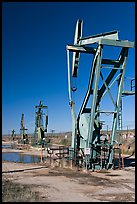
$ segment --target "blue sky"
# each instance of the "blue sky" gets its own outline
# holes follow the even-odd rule
[[[48,106],[49,120],[48,131],[50,132],[52,128],[56,132],[71,131],[71,115],[68,96],[67,65],[66,44],[73,44],[75,26],[77,19],[83,19],[83,37],[87,36],[115,30],[119,30],[119,39],[124,40],[135,41],[135,2],[129,2],[63,2],[3,2],[2,5],[2,134],[10,134],[13,127],[18,134],[20,128],[21,114],[24,113],[25,123],[29,133],[34,132],[35,120],[35,110],[34,106],[39,104],[39,101],[42,100],[43,104]],[[134,127],[135,121],[135,96],[129,96],[123,99],[123,126]],[[126,77],[135,77],[135,49],[130,49],[126,72]],[[81,61],[81,71],[79,68],[79,76],[77,80],[77,84],[78,90],[81,90],[83,86],[87,87],[88,77],[86,82],[79,79],[80,76],[86,77],[85,68],[83,70]],[[75,98],[80,105],[85,90],[84,88],[79,96],[77,92]],[[87,77],[89,75],[87,67]]]

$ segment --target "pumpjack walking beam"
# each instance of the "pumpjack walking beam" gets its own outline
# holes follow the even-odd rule
[[[73,157],[77,158],[77,150],[79,151],[85,148],[85,147],[90,149],[89,155],[87,155],[89,167],[93,169],[96,168],[112,168],[113,162],[113,148],[114,142],[116,138],[116,133],[118,120],[118,116],[120,108],[120,103],[122,95],[123,87],[124,76],[125,76],[126,63],[128,56],[128,50],[134,46],[133,42],[118,40],[118,31],[113,31],[92,36],[83,38],[82,33],[83,21],[78,19],[76,26],[74,42],[74,45],[67,45],[66,49],[67,49],[68,75],[68,84],[69,98],[72,116],[72,143],[71,147],[74,151]],[[69,51],[73,52],[72,65],[72,78],[77,77],[78,73],[78,68],[80,57],[80,53],[93,54],[93,58],[89,81],[88,88],[86,93],[81,107],[77,117],[74,108],[74,102],[72,98],[71,80],[70,63],[69,55],[70,55]],[[102,144],[101,138],[101,131],[102,125],[100,119],[100,115],[104,113],[109,113],[113,115],[112,122],[112,133],[110,137],[110,141],[105,144]],[[117,47],[121,48],[120,54],[117,60],[105,59],[103,57],[103,51],[106,46]],[[103,99],[106,94],[109,94],[110,100],[114,106],[114,111],[105,111],[100,110],[100,105]],[[101,153],[102,145],[105,145],[107,146],[108,155],[105,161],[105,167],[101,162]],[[102,72],[103,64],[112,65],[111,70],[105,80]],[[115,101],[110,90],[113,85],[118,79],[119,81],[116,100]],[[92,98],[91,108],[87,108],[87,104],[91,96]],[[93,44],[97,45],[96,48],[90,47],[86,45],[92,45]],[[103,82],[103,85],[100,86],[100,78]]]

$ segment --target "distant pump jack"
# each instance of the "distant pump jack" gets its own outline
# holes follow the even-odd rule
[[[34,134],[36,139],[36,136],[38,140],[38,144],[43,144],[44,146],[45,142],[45,137],[44,133],[47,132],[48,122],[48,106],[44,106],[42,103],[42,102],[41,100],[38,106],[35,106],[36,111],[35,112],[35,130]],[[43,115],[45,115],[45,126],[44,124]],[[43,109],[46,109],[46,113],[43,112]]]
[[[11,137],[14,142],[16,136],[15,132],[16,132],[13,128],[12,132]]]
[[[28,139],[28,135],[26,131],[29,129],[25,128],[24,117],[24,113],[22,113],[21,120],[21,126],[20,130],[21,138],[21,143],[26,144],[30,143],[29,142]]]

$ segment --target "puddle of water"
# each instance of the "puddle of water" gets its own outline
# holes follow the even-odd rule
[[[37,163],[41,162],[41,160],[40,156],[28,155],[24,155],[17,152],[14,152],[10,153],[2,153],[2,160],[13,162],[28,163]],[[44,162],[46,158],[43,158],[43,160]]]
[[[11,148],[11,145],[2,145],[2,148]]]

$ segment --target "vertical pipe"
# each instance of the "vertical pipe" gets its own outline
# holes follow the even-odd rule
[[[75,147],[76,149],[76,125],[77,127],[76,122],[76,115],[74,109],[74,102],[72,101],[71,92],[71,87],[70,72],[70,65],[69,60],[70,62],[69,57],[69,50],[67,50],[67,57],[68,71],[68,85],[69,99],[71,108],[72,122],[72,140],[71,147],[74,148],[74,152],[76,151]]]
[[[115,149],[116,148],[112,147],[114,149],[110,151],[113,151],[113,161],[114,161],[113,165],[113,169],[115,169]]]
[[[132,81],[134,80],[131,80],[131,92],[132,90]]]
[[[118,148],[119,152],[119,170],[121,167],[121,162],[120,157],[121,159],[121,154],[120,143],[119,146],[119,150]]]
[[[42,146],[41,144],[41,149],[40,154],[41,158],[41,162],[43,162],[42,157]]]
[[[125,139],[128,139],[128,125],[127,128],[127,138]]]
[[[71,86],[70,71],[70,65],[69,54],[69,50],[67,50],[67,57],[68,73],[68,84],[69,100],[71,109],[72,121],[72,135],[71,148],[73,148],[72,158],[75,159],[75,163],[76,161],[76,135],[77,135],[76,131],[77,123],[76,118],[76,114],[74,108],[74,102],[72,101],[71,90]]]
[[[70,75],[70,63],[69,54],[69,50],[67,50],[67,58],[68,72],[68,87],[69,97],[70,103],[72,101],[71,92],[71,88]]]
[[[104,164],[103,162],[105,168],[106,160],[106,154],[107,148],[105,143],[104,145],[104,159],[103,157],[104,161]]]
[[[124,144],[122,144],[122,169],[124,169]]]
[[[101,169],[103,168],[103,164],[102,166],[103,161],[102,154],[103,154],[102,147],[102,143],[101,146],[101,151],[100,155],[101,159]]]

